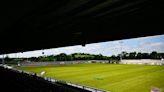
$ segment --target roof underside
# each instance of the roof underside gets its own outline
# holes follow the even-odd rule
[[[164,1],[162,0],[23,0],[19,1],[11,0],[5,0],[3,4],[1,10],[1,17],[0,38],[1,42],[0,47],[0,54],[19,52],[35,50],[53,48],[66,46],[77,45],[99,42],[116,40],[147,36],[164,34],[163,18],[164,14]]]

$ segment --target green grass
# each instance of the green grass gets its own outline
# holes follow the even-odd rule
[[[70,82],[77,83],[83,85],[89,86],[101,89],[108,90],[114,92],[150,92],[151,87],[156,87],[160,88],[164,90],[164,66],[160,66],[140,65],[130,65],[102,64],[77,64],[73,65],[64,65],[52,66],[32,67],[18,67],[17,69],[40,74],[40,72],[45,71],[46,71],[45,77],[46,76],[53,78],[64,80]]]

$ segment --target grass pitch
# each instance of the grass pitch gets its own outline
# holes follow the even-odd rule
[[[77,83],[83,85],[89,86],[101,89],[108,90],[114,92],[150,92],[151,87],[157,87],[164,90],[164,66],[160,66],[140,65],[130,65],[102,64],[74,64],[70,65],[66,65],[50,66],[28,67],[18,67],[17,69],[40,74],[42,71],[46,71],[45,76],[58,79],[63,80],[70,82]]]

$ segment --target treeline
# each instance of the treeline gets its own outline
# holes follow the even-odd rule
[[[37,61],[35,62],[40,61],[44,61],[42,62],[51,61],[66,61],[81,60],[120,60],[121,58],[124,59],[160,59],[164,58],[164,53],[159,53],[155,51],[154,51],[150,53],[133,52],[131,52],[129,53],[124,51],[124,52],[121,53],[121,54],[109,56],[103,56],[102,54],[94,55],[96,54],[80,53],[75,53],[67,55],[68,54],[62,53],[61,53],[57,55],[49,55],[47,56],[45,55],[37,57],[23,58],[11,58],[8,56],[6,56],[4,60],[5,60],[5,62],[13,64],[14,63],[18,63],[18,61]],[[2,62],[2,59],[1,60]]]
[[[81,60],[107,60],[111,57],[104,56],[100,54],[98,55],[83,53],[75,53],[68,55],[64,53],[61,53],[57,55],[42,56],[38,57],[34,57],[28,58],[28,60],[33,61],[66,61]]]

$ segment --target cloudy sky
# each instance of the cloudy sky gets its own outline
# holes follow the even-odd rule
[[[97,43],[92,44],[88,44],[84,47],[81,46],[81,45],[65,47],[50,49],[34,51],[21,53],[13,54],[9,54],[9,57],[26,57],[41,56],[43,51],[44,53],[44,55],[49,55],[63,53],[69,54],[77,52],[85,53],[98,54],[102,53],[100,54],[107,56],[116,55],[122,51],[133,52],[133,51],[140,52],[150,52],[155,51],[160,52],[164,52],[164,35],[156,35],[158,36],[153,36],[138,38],[124,40],[112,41]],[[0,57],[2,57],[1,55]]]

